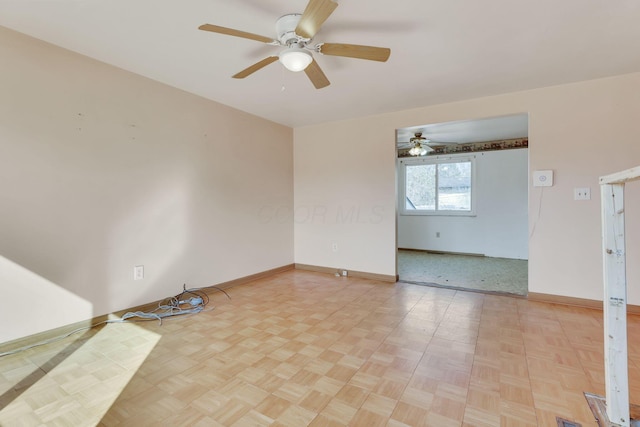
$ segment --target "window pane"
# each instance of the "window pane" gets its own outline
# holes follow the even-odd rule
[[[406,172],[406,180],[405,184],[406,194],[406,210],[412,210],[416,209],[423,210],[435,210],[435,198],[436,192],[435,183],[436,165],[430,164],[426,165],[407,165],[405,170]]]
[[[438,210],[462,210],[471,211],[471,162],[462,162],[460,163],[444,163],[438,165]]]

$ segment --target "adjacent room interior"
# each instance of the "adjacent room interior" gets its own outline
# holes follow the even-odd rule
[[[397,130],[398,164],[398,274],[400,281],[419,284],[523,296],[527,296],[528,220],[528,114],[507,116],[415,126]]]
[[[640,310],[640,263],[626,262],[625,293],[604,297],[601,178],[640,164],[640,58],[638,52],[640,3],[634,1],[442,2],[418,0],[379,2],[316,0],[147,2],[141,1],[0,1],[0,341],[0,425],[376,426],[520,426],[597,425],[584,393],[606,394],[604,309],[628,307],[628,376],[630,402],[640,402]],[[429,250],[437,257],[464,254],[472,260],[512,260],[526,265],[526,290],[514,297],[502,288],[485,293],[462,290],[485,267],[450,265],[473,278],[432,277],[430,268],[408,277],[399,250],[413,256]],[[439,137],[438,128],[502,120],[526,121],[526,135],[495,136],[479,141]],[[609,253],[639,260],[640,254],[640,184],[625,187],[626,247]],[[398,144],[414,145],[412,137],[438,153],[399,158]],[[434,184],[429,195],[400,187],[402,173]]]
[[[398,164],[398,275],[400,281],[428,285],[523,296],[527,296],[528,216],[528,145],[528,114],[515,115],[410,127],[397,130]]]

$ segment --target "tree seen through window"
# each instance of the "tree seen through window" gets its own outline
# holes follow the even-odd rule
[[[405,170],[405,182],[406,210],[449,211],[471,211],[471,191],[472,173],[470,161],[459,162],[424,164],[407,164]]]

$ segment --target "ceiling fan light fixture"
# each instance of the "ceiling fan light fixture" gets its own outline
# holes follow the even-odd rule
[[[281,52],[279,56],[279,61],[289,70],[294,72],[298,72],[304,70],[313,60],[311,53],[301,48],[293,46]]]
[[[413,156],[422,156],[426,155],[428,151],[432,151],[433,150],[428,150],[421,145],[420,143],[416,143],[409,151],[409,154]]]

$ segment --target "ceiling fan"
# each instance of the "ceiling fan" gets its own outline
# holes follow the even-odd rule
[[[449,142],[440,142],[431,140],[423,136],[423,132],[417,131],[414,135],[408,142],[398,142],[397,146],[398,150],[409,149],[409,154],[413,156],[422,156],[434,150],[430,145],[439,145],[456,144]]]
[[[284,48],[277,56],[270,56],[248,67],[232,76],[233,78],[242,79],[278,60],[289,70],[296,72],[303,70],[317,90],[330,85],[329,81],[313,57],[312,52],[333,56],[339,56],[384,62],[390,57],[390,49],[378,47],[337,43],[325,43],[311,44],[312,40],[328,17],[332,14],[338,4],[331,0],[310,0],[302,14],[288,14],[279,18],[276,23],[276,29],[277,39],[233,29],[210,24],[203,24],[198,28],[202,30],[249,39]]]

